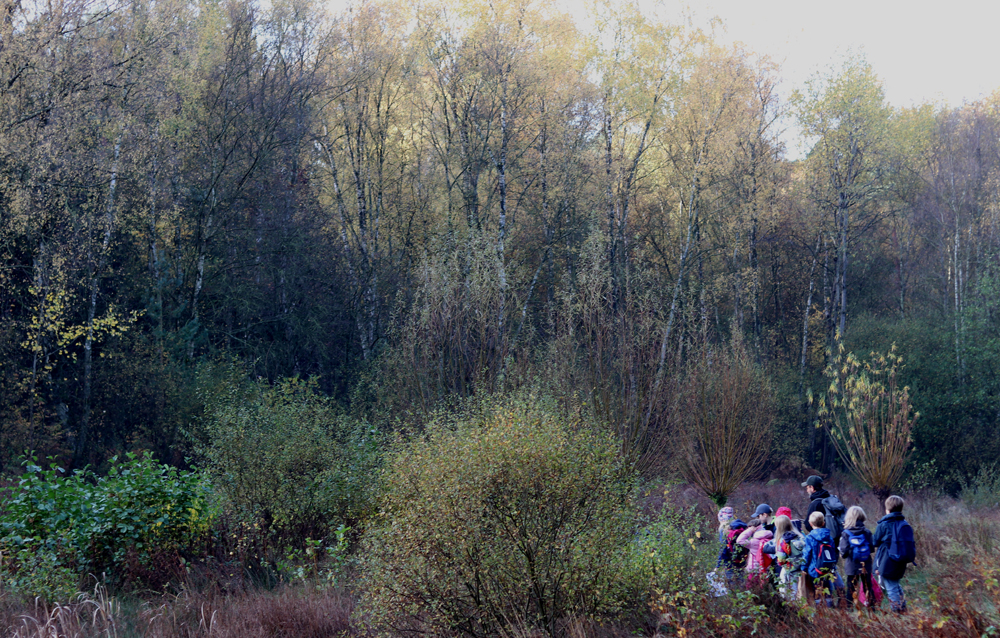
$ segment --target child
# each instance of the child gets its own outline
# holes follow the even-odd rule
[[[883,587],[890,601],[890,609],[897,613],[905,613],[907,609],[903,590],[900,582],[905,572],[906,564],[915,561],[915,544],[912,528],[903,515],[904,500],[895,494],[887,498],[885,502],[886,516],[879,520],[873,538],[873,544],[876,549],[876,563]]]
[[[717,517],[719,521],[719,525],[718,532],[720,545],[724,545],[726,542],[729,530],[729,525],[734,517],[734,511],[732,507],[726,506],[719,510]]]
[[[771,557],[763,552],[763,545],[774,536],[773,532],[766,528],[767,518],[754,518],[748,524],[747,529],[742,532],[737,539],[738,544],[749,549],[747,564],[748,579],[752,581],[758,578],[766,577],[771,564]]]
[[[834,583],[837,578],[837,553],[831,533],[825,526],[825,517],[823,513],[817,511],[809,515],[808,523],[813,529],[806,538],[804,557],[805,570],[815,589],[816,604],[820,603],[821,598],[825,600],[828,607],[836,607],[836,595],[834,591]]]
[[[847,596],[847,603],[849,607],[853,605],[860,584],[866,600],[866,606],[873,606],[875,601],[871,578],[873,572],[872,565],[872,549],[874,545],[872,535],[865,527],[866,515],[863,509],[858,506],[852,506],[847,511],[844,524],[845,528],[841,535],[839,543],[839,552],[844,561],[844,574],[846,578]]]
[[[781,514],[775,518],[775,556],[780,569],[778,580],[779,584],[779,590],[785,598],[789,600],[794,599],[797,595],[801,597],[804,593],[798,593],[796,584],[802,571],[805,542],[805,537],[792,526],[792,522],[788,515]],[[779,512],[788,508],[779,508]]]
[[[729,530],[727,533],[718,558],[717,567],[723,567],[726,571],[726,576],[729,581],[733,579],[735,570],[742,569],[746,566],[747,558],[747,550],[738,544],[737,540],[739,536],[747,527],[746,523],[738,519],[734,519],[729,524]]]

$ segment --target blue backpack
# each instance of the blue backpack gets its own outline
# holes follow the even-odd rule
[[[883,577],[890,580],[900,580],[905,573],[906,565],[914,562],[916,557],[914,536],[912,528],[906,521],[902,521],[892,526],[889,532],[887,555],[885,561],[880,567]]]
[[[822,541],[817,547],[817,560],[816,558],[817,569],[831,569],[836,568],[838,560],[838,555],[831,545]]]
[[[859,563],[867,561],[871,558],[871,547],[868,540],[867,534],[863,531],[859,533],[848,531],[848,540],[851,551],[851,557],[854,562]]]
[[[898,525],[894,525],[890,537],[889,554],[889,558],[896,563],[900,565],[904,565],[915,562],[916,555],[915,548],[915,540],[912,528],[907,521],[903,521]]]

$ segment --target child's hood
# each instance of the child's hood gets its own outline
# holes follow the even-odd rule
[[[887,522],[904,521],[905,519],[904,515],[900,512],[893,512],[886,515],[879,520],[879,523]]]
[[[762,528],[753,533],[753,538],[760,540],[773,538],[773,534],[771,531],[764,528]]]
[[[832,543],[832,537],[831,533],[827,528],[823,527],[824,528],[815,528],[810,532],[809,537],[814,539],[819,542]]]

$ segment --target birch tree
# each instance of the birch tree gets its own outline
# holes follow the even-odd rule
[[[885,103],[883,86],[869,64],[863,60],[849,60],[841,69],[814,77],[807,83],[805,92],[797,94],[794,99],[799,122],[805,134],[815,141],[807,160],[812,173],[812,196],[820,209],[826,213],[829,224],[826,231],[833,251],[827,270],[832,282],[828,302],[828,340],[831,345],[845,333],[847,327],[849,262],[853,255],[853,247],[859,236],[879,222],[884,214],[879,201],[887,195],[886,181],[890,176],[893,150],[890,132],[891,108]]]

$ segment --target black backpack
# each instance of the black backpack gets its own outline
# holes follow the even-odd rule
[[[837,496],[832,495],[822,499],[822,504],[825,510],[825,526],[831,533],[832,538],[836,539],[840,538],[844,528],[844,517],[847,509]]]

